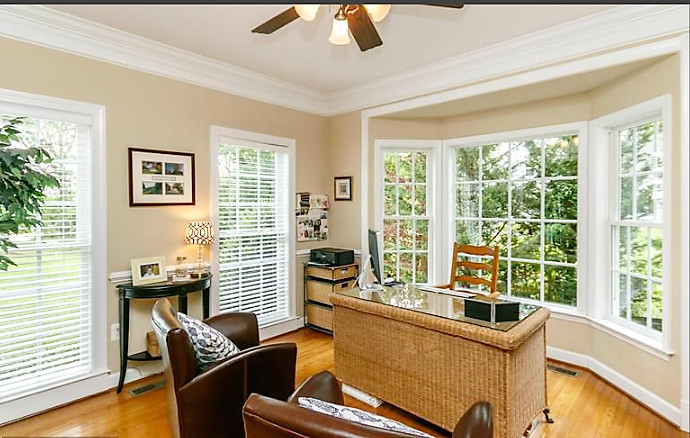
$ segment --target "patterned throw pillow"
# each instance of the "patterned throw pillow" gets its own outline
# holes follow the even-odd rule
[[[240,349],[230,340],[220,332],[212,327],[197,319],[189,316],[181,312],[177,312],[178,319],[189,336],[195,351],[196,357],[200,367],[203,370],[215,363],[240,352]]]
[[[306,397],[298,397],[298,405],[308,409],[335,417],[382,429],[428,438],[433,438],[432,436],[423,432],[396,421],[358,409],[330,403],[318,399]]]

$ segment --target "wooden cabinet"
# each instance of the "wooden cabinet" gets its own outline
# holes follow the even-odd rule
[[[338,266],[319,266],[307,264],[304,265],[304,280],[305,314],[308,326],[322,330],[332,332],[333,327],[332,322],[332,306],[328,297],[332,293],[337,291],[351,288],[354,284],[359,271],[357,264]]]

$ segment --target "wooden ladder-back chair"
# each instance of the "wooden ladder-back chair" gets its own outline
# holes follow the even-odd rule
[[[499,246],[490,247],[488,246],[460,245],[455,241],[453,249],[453,254],[449,284],[438,287],[445,288],[454,289],[456,282],[468,283],[472,285],[483,285],[489,287],[490,291],[490,297],[494,298],[498,298],[497,286],[499,259]],[[458,268],[463,268],[473,270],[481,270],[491,272],[491,279],[468,275],[465,273],[458,274]],[[458,260],[459,255],[482,256],[492,256],[492,260],[485,262],[476,262],[468,260]]]

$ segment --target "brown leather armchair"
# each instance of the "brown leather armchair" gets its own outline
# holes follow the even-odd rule
[[[231,339],[241,349],[240,353],[201,372],[189,337],[178,321],[175,310],[167,299],[159,299],[152,309],[152,320],[163,358],[171,423],[176,438],[189,438],[244,437],[242,414],[242,406],[252,392],[285,401],[294,390],[296,355],[296,346],[293,342],[260,346],[257,320],[255,314],[237,312],[216,315],[204,321]]]
[[[330,372],[324,371],[307,379],[290,397],[287,403],[257,394],[251,394],[243,408],[246,438],[292,438],[296,437],[323,438],[410,438],[414,436],[403,433],[384,430],[319,413],[297,406],[297,397],[311,397],[332,403],[343,404],[343,396],[337,380]],[[461,418],[453,431],[452,438],[493,438],[492,409],[490,404],[484,401],[475,403]]]

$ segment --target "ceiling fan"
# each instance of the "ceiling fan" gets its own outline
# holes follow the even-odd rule
[[[338,7],[337,12],[334,17],[332,30],[329,40],[332,44],[345,45],[350,42],[348,30],[355,39],[361,51],[365,51],[381,45],[382,41],[373,23],[378,22],[386,17],[391,8],[390,4],[363,5],[359,4],[352,5],[347,4],[333,5]],[[301,18],[306,21],[313,21],[321,4],[302,4],[293,6],[253,29],[252,33],[270,34],[297,19]],[[457,9],[462,8],[464,4],[435,4],[430,6],[453,8]]]

